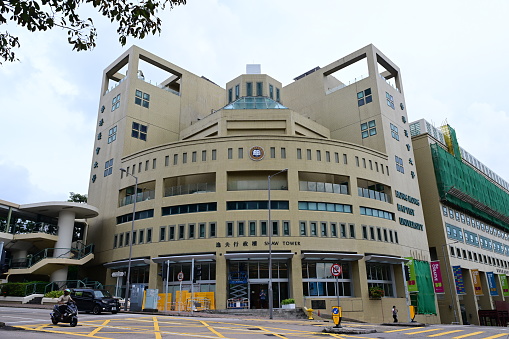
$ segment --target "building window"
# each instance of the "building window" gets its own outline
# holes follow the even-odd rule
[[[192,153],[192,162],[196,162],[197,160],[197,152],[195,151],[193,152]]]
[[[208,203],[200,203],[192,204],[178,205],[163,207],[162,210],[162,216],[173,215],[193,213],[196,213],[212,211],[217,211],[217,202],[210,202]]]
[[[320,233],[322,237],[327,237],[327,223],[325,222],[321,222],[320,225]]]
[[[177,165],[178,163],[178,154],[174,154],[173,165]]]
[[[145,171],[148,171],[149,167],[149,163],[148,159],[145,163]],[[139,168],[141,168],[141,162],[139,165]]]
[[[175,225],[171,225],[173,226],[169,226],[169,233],[168,240],[175,240]]]
[[[299,201],[298,204],[299,210],[319,211],[334,212],[348,213],[352,213],[352,207],[351,205],[331,203],[317,202]]]
[[[335,162],[338,163],[339,163],[339,153],[335,152],[334,156],[335,154]]]
[[[374,240],[376,239],[375,236],[375,230],[373,226],[370,226],[370,240]]]
[[[118,96],[113,97],[112,102],[112,106],[111,110],[112,112],[118,108],[120,107],[120,98],[121,94],[116,95]]]
[[[140,220],[144,219],[151,218],[154,216],[154,212],[153,208],[148,210],[138,211],[135,214],[135,220]],[[128,222],[132,221],[132,213],[128,213],[130,214],[120,215],[122,216],[117,216],[117,224],[125,223]]]
[[[119,247],[123,247],[123,243],[124,235],[122,232],[119,236],[118,248]]]
[[[371,88],[369,88],[365,90],[357,93],[357,95],[358,107],[359,107],[372,102],[372,95]]]
[[[217,152],[214,148],[212,151],[212,160],[216,160],[217,158]]]
[[[297,148],[297,159],[302,159],[302,150],[299,148]]]
[[[283,236],[289,236],[290,234],[290,222],[288,221],[283,221],[283,226],[282,224],[283,229],[282,230],[283,232]]]
[[[353,224],[349,224],[350,238],[355,238],[355,225]]]
[[[345,238],[347,237],[346,228],[346,224],[340,224],[340,236],[341,238]]]
[[[360,214],[363,215],[371,216],[385,219],[390,220],[394,220],[394,213],[377,209],[365,207],[360,206]]]
[[[275,152],[276,154],[275,147],[270,147],[270,156],[271,158],[275,158]]]
[[[260,235],[263,236],[267,236],[267,222],[265,221],[261,221],[260,224]]]
[[[396,167],[397,171],[403,173],[404,175],[404,171],[403,162],[402,158],[401,158],[397,156],[395,156]]]
[[[321,161],[321,152],[322,151],[318,150],[317,149],[316,154],[317,161]]]
[[[152,165],[152,169],[156,169],[156,161],[158,160],[154,159],[153,158]]]
[[[263,96],[263,83],[261,82],[257,82],[256,85],[256,95],[259,96]]]
[[[312,160],[312,156],[311,151],[310,149],[307,149],[307,160]]]
[[[209,223],[209,234],[211,238],[216,237],[216,223]]]
[[[366,262],[366,272],[367,276],[368,288],[377,287],[381,287],[384,291],[384,297],[394,297],[393,276],[392,272],[392,268],[390,264],[378,263]]]
[[[113,248],[117,248],[118,235],[116,233],[114,236]]]
[[[136,90],[135,95],[135,104],[139,105],[146,108],[149,108],[150,95],[147,93],[143,93],[142,91],[138,90]]]
[[[228,159],[232,159],[233,155],[233,150],[232,148],[228,148],[227,152],[228,156]]]
[[[187,163],[187,153],[184,152],[182,155],[182,163],[185,164]]]
[[[330,162],[330,152],[328,151],[325,152],[326,158],[326,162]]]
[[[376,128],[376,124],[375,120],[372,120],[361,124],[361,134],[363,139],[377,134]]]
[[[253,83],[251,82],[247,82],[246,85],[246,95],[249,96],[253,96]]]
[[[387,92],[386,93],[386,97],[387,105],[393,109],[394,110],[395,108],[393,96],[391,95]]]
[[[131,136],[139,139],[145,141],[147,140],[147,129],[148,129],[146,125],[143,125],[136,122],[133,122],[132,125],[132,131]]]
[[[241,221],[240,221],[238,222],[237,223],[237,227],[238,233],[237,231],[237,236],[245,236],[245,223]]]
[[[249,236],[256,236],[256,222],[254,221],[250,221],[249,224]]]
[[[227,237],[232,237],[233,235],[233,222],[227,222],[226,229],[227,233],[226,234]]]
[[[280,89],[278,88],[276,88],[276,101],[279,102],[280,102]]]
[[[125,235],[125,241],[124,246],[128,246],[129,244],[130,236],[130,232],[126,232]]]
[[[189,224],[188,229],[189,239],[194,239],[195,235],[195,224]]]
[[[199,226],[199,238],[205,238],[206,232],[206,227],[205,223],[200,223]]]
[[[231,87],[228,91],[228,101],[230,104],[233,100],[233,91]]]
[[[368,233],[367,226],[363,225],[362,228],[362,235],[364,240],[368,240]]]
[[[277,221],[272,221],[272,230],[271,228],[272,235],[278,236],[279,234],[279,222]]]
[[[310,260],[304,260],[302,263],[303,292],[304,296],[316,297],[317,296],[328,296],[333,297],[338,296],[352,296],[352,285],[350,273],[350,268],[349,264],[340,262],[342,274],[337,278],[332,276],[330,272],[332,265],[338,262],[318,262]],[[336,281],[338,284],[339,292],[336,287]]]
[[[337,227],[336,223],[330,223],[331,237],[337,237],[338,235],[337,231]]]
[[[179,224],[179,229],[178,236],[179,240],[181,240],[185,238],[185,225],[181,224],[180,226]]]
[[[313,236],[317,236],[317,226],[316,222],[311,222],[310,225],[310,235]]]
[[[307,236],[307,231],[306,222],[302,221],[300,223],[300,229],[299,227],[300,235],[301,236]]]
[[[268,200],[262,200],[260,201],[230,201],[226,202],[226,210],[253,210],[268,209]],[[289,210],[289,202],[285,201],[271,200],[271,209],[278,210]]]
[[[240,85],[236,85],[235,88],[235,99],[238,99],[240,96]]]
[[[142,230],[139,230],[139,239],[138,243],[140,244],[143,244],[145,239],[144,229],[140,229]]]
[[[166,228],[167,227],[164,226],[160,227],[160,234],[159,241],[165,241],[166,239]]]
[[[286,148],[281,148],[281,157],[282,159],[286,159]]]
[[[105,162],[104,178],[105,177],[112,174],[113,164],[113,159],[111,159]]]
[[[202,153],[202,159],[200,160],[205,161],[206,161],[207,155],[206,150],[203,150]]]
[[[391,134],[393,138],[399,141],[398,127],[395,125],[391,123],[390,124]]]
[[[150,243],[152,242],[152,228],[148,228],[147,231],[147,241],[145,242]]]
[[[102,134],[100,131],[97,135],[97,140],[101,140],[102,138]]]
[[[270,85],[269,83],[269,95],[270,99],[274,99],[274,89],[273,85]]]

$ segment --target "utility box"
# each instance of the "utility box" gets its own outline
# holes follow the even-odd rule
[[[142,310],[143,301],[144,293],[144,289],[145,285],[143,284],[131,284],[130,299],[130,311],[139,312],[143,311]]]

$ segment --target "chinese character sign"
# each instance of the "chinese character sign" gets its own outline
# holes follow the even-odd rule
[[[473,287],[474,287],[474,291],[475,295],[480,295],[478,296],[484,295],[482,289],[481,283],[480,276],[478,269],[472,269],[471,271]]]
[[[452,266],[456,289],[457,294],[462,294],[460,295],[466,294],[465,288],[464,286],[464,282],[462,274],[461,266]]]
[[[436,294],[441,294],[445,293],[441,272],[440,266],[440,262],[438,261],[432,261],[430,264],[431,270],[434,289]]]
[[[493,272],[486,272],[487,280],[488,280],[488,284],[490,291],[490,295],[493,296],[499,296],[496,285],[495,276]]]

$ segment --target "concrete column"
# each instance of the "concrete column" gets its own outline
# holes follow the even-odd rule
[[[63,267],[63,268],[53,272],[50,276],[50,281],[53,282],[60,282],[65,281],[67,280],[68,268],[67,266]],[[63,284],[60,284],[60,288],[64,287],[65,284],[61,283]]]
[[[54,257],[69,258],[70,254],[69,250],[70,250],[72,243],[72,239],[74,226],[75,216],[75,212],[69,211],[62,211],[59,213],[58,224],[58,239],[56,243],[55,248],[57,248],[54,253]]]
[[[290,261],[291,265],[291,273],[289,283],[289,287],[291,292],[291,296],[295,301],[296,305],[300,307],[304,306],[303,286],[302,281],[302,263],[300,255],[294,255]]]
[[[226,259],[222,256],[216,256],[216,290],[215,297],[216,309],[227,309],[227,298],[228,282],[227,278],[228,274],[227,263]]]

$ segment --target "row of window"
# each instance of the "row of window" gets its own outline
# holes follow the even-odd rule
[[[480,247],[485,250],[492,251],[509,256],[509,246],[483,236],[479,236],[475,233],[468,231],[456,226],[452,225],[448,223],[445,223],[447,235],[448,238],[455,240],[462,243],[464,242],[471,246]]]
[[[364,240],[368,240],[386,242],[394,243],[399,244],[398,232],[386,228],[371,226],[362,225],[362,237]]]
[[[238,84],[233,88],[228,89],[228,103],[229,103],[240,98],[240,84]],[[280,89],[275,87],[275,99],[274,96],[274,86],[271,84],[269,84],[269,91],[268,95],[270,99],[280,102]],[[268,96],[264,92],[263,86],[263,82],[255,82],[256,90],[256,96]],[[253,90],[253,82],[246,82],[246,96],[249,97],[255,96]],[[232,92],[235,90],[236,93]],[[234,96],[235,93],[235,97]]]
[[[442,206],[443,215],[457,221],[482,231],[503,239],[505,240],[509,240],[509,234],[483,222],[475,219],[474,218],[452,209],[445,206]]]
[[[509,268],[509,261],[504,260],[497,258],[492,257],[488,255],[478,253],[463,249],[457,248],[458,247],[449,246],[450,250],[450,255],[459,259],[462,259],[482,263],[488,265],[504,268]]]

